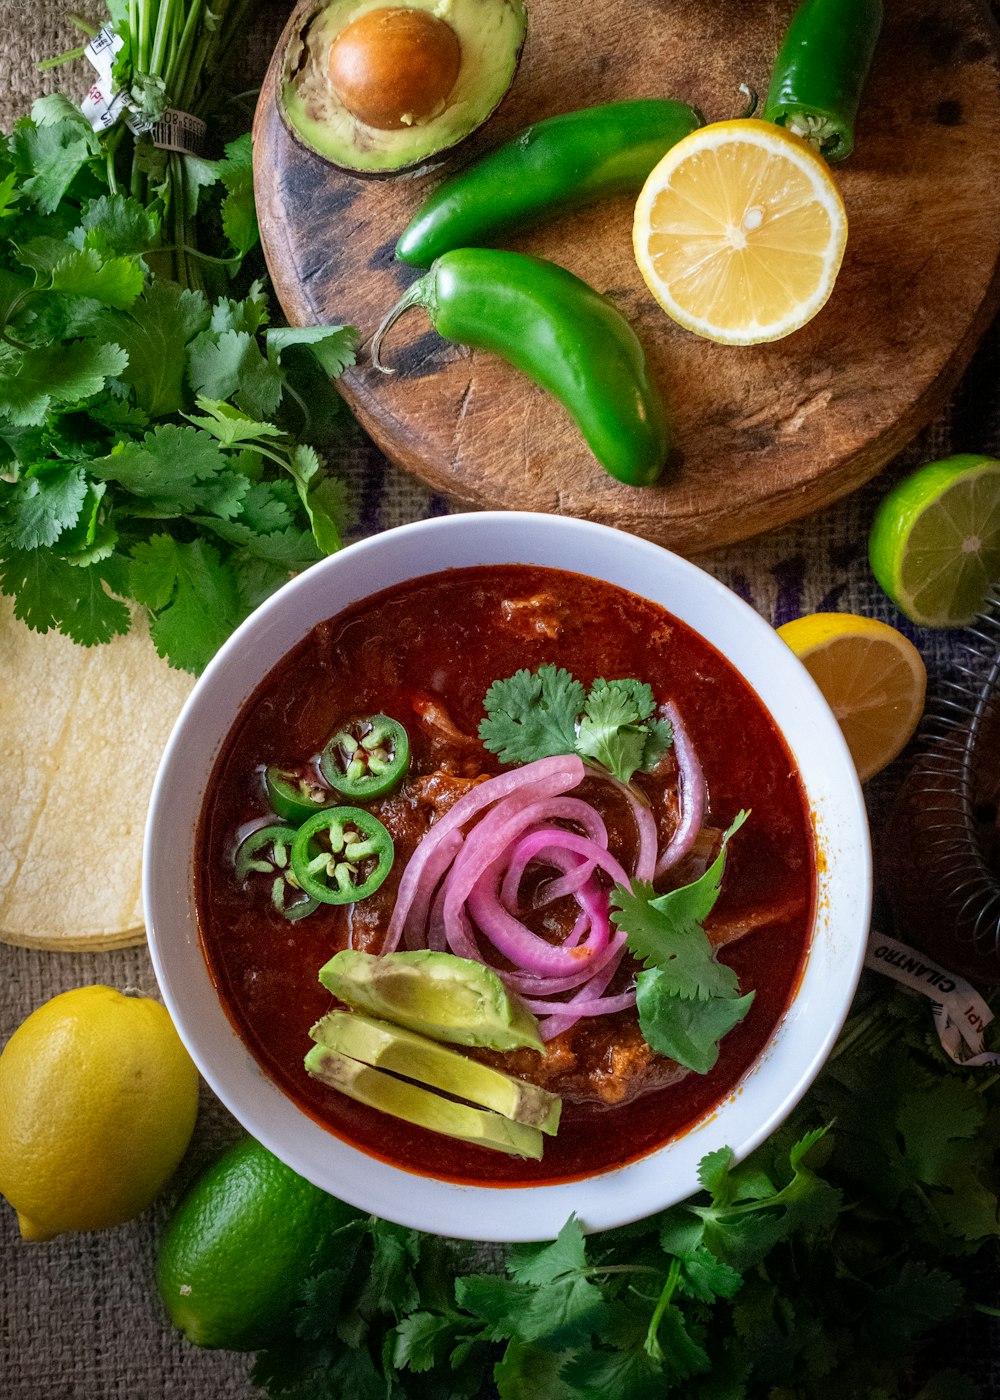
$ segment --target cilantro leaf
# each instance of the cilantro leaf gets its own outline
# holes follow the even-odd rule
[[[592,1350],[578,1352],[565,1362],[561,1374],[575,1400],[635,1400],[662,1400],[666,1386],[663,1367],[643,1349],[613,1352]]]
[[[273,352],[280,356],[282,351],[291,346],[307,346],[330,378],[335,378],[356,362],[356,353],[360,337],[354,328],[342,326],[319,326],[315,327],[293,327],[273,328],[267,331],[265,337],[269,355]]]
[[[280,480],[276,481],[254,481],[244,497],[240,518],[255,534],[265,535],[290,529],[293,525],[296,499],[293,484],[289,481]]]
[[[53,544],[65,530],[76,523],[87,495],[87,480],[80,467],[39,465],[25,473],[18,481],[5,490],[0,482],[0,542],[18,549],[29,550]]]
[[[515,1339],[507,1347],[503,1357],[494,1368],[494,1378],[500,1400],[522,1400],[529,1395],[535,1400],[578,1400],[581,1391],[563,1377],[563,1369],[568,1359],[575,1354],[571,1351],[557,1351],[521,1342]]]
[[[10,217],[15,212],[13,207],[21,195],[17,187],[17,175],[15,171],[10,171],[0,182],[0,218]]]
[[[414,1273],[420,1254],[420,1235],[417,1231],[372,1217],[368,1226],[371,1239],[372,1255],[359,1306],[363,1313],[370,1311],[390,1313],[395,1319],[419,1306],[419,1292]]]
[[[755,997],[753,990],[742,997],[713,996],[706,1000],[685,999],[677,996],[661,968],[640,973],[637,982],[637,1006],[642,1033],[647,1042],[655,1051],[701,1074],[707,1074],[717,1063],[721,1039],[746,1016]]]
[[[245,255],[260,241],[253,192],[252,149],[251,137],[248,133],[225,145],[225,160],[218,163],[218,176],[227,190],[221,213],[223,231],[230,243],[240,254]]]
[[[456,1279],[455,1296],[458,1304],[483,1324],[481,1335],[491,1341],[507,1340],[518,1335],[522,1316],[533,1295],[531,1288],[526,1284],[493,1274],[475,1274]]]
[[[314,448],[298,443],[289,454],[287,468],[294,482],[318,546],[324,554],[335,553],[342,545],[341,525],[346,509],[346,495],[343,483],[324,471]]]
[[[214,332],[232,330],[255,333],[267,325],[269,320],[268,304],[260,283],[255,281],[251,285],[245,298],[237,300],[221,296],[213,305],[209,329]]]
[[[235,574],[242,608],[246,614],[250,613],[288,581],[291,575],[288,567],[259,557],[246,550],[237,550],[230,557],[229,562]],[[224,537],[224,531],[219,531]]]
[[[80,246],[93,249],[105,256],[136,257],[149,250],[156,243],[160,228],[160,220],[157,212],[129,196],[115,194],[103,196],[87,201],[81,220],[80,228],[75,236],[71,236]]]
[[[526,763],[540,758],[576,752],[576,720],[585,703],[586,691],[565,669],[543,664],[534,674],[523,668],[507,679],[496,681],[491,685],[484,700],[487,716],[479,725],[479,736],[486,748],[506,763]]]
[[[131,494],[157,502],[161,508],[180,514],[204,507],[204,492],[198,487],[205,479],[224,474],[229,480],[241,482],[239,500],[248,488],[247,480],[227,471],[225,456],[214,439],[194,427],[161,424],[145,434],[141,441],[133,440],[118,445],[111,454],[90,464],[91,473],[99,479],[115,482]]]
[[[871,1290],[865,1304],[865,1325],[873,1339],[892,1338],[894,1345],[909,1344],[922,1332],[955,1316],[963,1300],[963,1290],[956,1280],[941,1270],[929,1269],[917,1260],[904,1261],[895,1277],[881,1286]]]
[[[525,669],[504,680],[493,682],[483,702],[488,716],[480,723],[479,734],[486,747],[507,763],[523,763],[563,753],[574,753],[600,763],[623,782],[628,782],[637,770],[652,768],[673,741],[670,723],[652,718],[656,704],[650,686],[635,679],[596,680],[589,691],[566,671],[549,664],[531,673]]]
[[[568,1273],[583,1271],[587,1267],[586,1242],[581,1226],[575,1216],[570,1216],[554,1242],[546,1244],[515,1245],[510,1252],[508,1267],[511,1276],[519,1282],[536,1285],[548,1284]]]
[[[23,176],[21,190],[43,215],[54,213],[73,181],[91,158],[99,154],[100,148],[98,139],[85,120],[59,120],[51,124],[38,125],[28,117],[14,123],[11,152],[15,169]]]
[[[641,765],[648,736],[641,723],[653,713],[654,703],[651,687],[634,680],[614,681],[599,679],[594,682],[585,702],[583,717],[580,722],[576,746],[580,755],[599,761],[622,781],[627,782]]]
[[[703,1245],[699,1244],[683,1252],[680,1256],[682,1265],[678,1278],[678,1290],[697,1301],[709,1303],[719,1298],[733,1297],[742,1285],[742,1275],[728,1264],[718,1258]]]
[[[62,93],[57,92],[44,95],[33,101],[29,118],[39,127],[52,126],[67,122],[89,128],[89,123],[78,106]]]
[[[698,921],[690,915],[692,902],[664,906],[664,901],[674,896],[684,896],[693,886],[682,887],[666,896],[656,896],[651,885],[635,880],[631,888],[617,884],[612,893],[612,921],[627,932],[629,951],[649,969],[654,969],[660,974],[657,982],[660,992],[684,999],[706,1000],[712,997],[734,997],[738,991],[738,976],[730,967],[718,961],[713,946]]]
[[[395,1367],[419,1373],[426,1372],[443,1363],[445,1354],[453,1348],[466,1321],[454,1315],[417,1311],[404,1318],[395,1328],[392,1360]]]
[[[70,252],[56,263],[51,272],[51,290],[89,298],[103,305],[125,310],[132,305],[141,292],[144,284],[144,272],[140,263],[131,257],[103,257],[93,246]]]
[[[527,1342],[545,1340],[548,1345],[561,1345],[586,1339],[599,1330],[605,1317],[606,1307],[600,1288],[591,1282],[584,1235],[577,1219],[571,1216],[553,1243],[540,1246],[517,1246],[512,1249],[507,1267],[516,1282],[534,1286],[537,1291],[517,1315],[516,1335]]]
[[[683,998],[735,997],[739,980],[734,972],[716,959],[714,950],[702,926],[717,901],[724,872],[727,842],[742,826],[748,813],[741,812],[724,834],[719,854],[704,874],[695,881],[656,897],[651,885],[634,882],[631,888],[616,885],[613,896],[612,922],[627,931],[629,951],[649,969],[657,969],[663,974],[658,984],[661,989]]]
[[[188,343],[207,326],[210,316],[209,304],[202,293],[188,290],[166,281],[154,280],[127,312],[106,311],[98,321],[97,332],[125,347],[129,364],[122,377],[134,390],[138,407],[154,418],[166,416],[186,408],[184,377]]]
[[[217,551],[201,538],[185,544],[166,534],[159,534],[133,547],[129,572],[129,585],[132,596],[155,613],[149,629],[158,653],[174,667],[199,673],[243,617],[234,573],[223,564]]]
[[[322,557],[311,532],[293,525],[286,528],[265,533],[251,532],[244,546],[245,551],[248,556],[283,566],[286,576],[292,572],[299,572]]]
[[[270,438],[284,438],[284,431],[272,423],[257,419],[224,402],[199,395],[196,400],[198,406],[202,411],[201,415],[185,414],[188,420],[213,436],[227,448],[236,444]]]
[[[127,365],[127,352],[117,344],[99,344],[92,341],[79,340],[64,344],[55,344],[22,352],[0,347],[0,415],[6,415],[14,425],[36,425],[42,423],[54,403],[80,403],[101,391],[110,377],[121,373]]]
[[[228,330],[221,332],[206,330],[190,346],[189,372],[191,385],[197,395],[219,401],[233,399],[239,409],[249,416],[264,420],[277,408],[283,392],[284,374],[277,362],[264,356],[254,335],[245,331]]]
[[[49,550],[40,548],[32,550],[10,550],[0,562],[0,591],[14,597],[14,614],[36,631],[44,633],[54,627],[83,646],[102,643],[129,630],[131,619],[127,606],[108,592],[106,584],[110,576],[104,562],[78,568]]]
[[[702,1243],[718,1258],[742,1274],[757,1265],[776,1245],[799,1230],[822,1231],[835,1219],[841,1205],[841,1193],[814,1173],[806,1160],[826,1130],[812,1130],[794,1144],[788,1155],[789,1180],[778,1191],[752,1160],[743,1167],[734,1166],[730,1149],[713,1154],[711,1161],[702,1160],[701,1175],[710,1186],[712,1199],[708,1206],[692,1202],[681,1208],[703,1222]],[[749,1188],[754,1180],[761,1182],[755,1191]]]

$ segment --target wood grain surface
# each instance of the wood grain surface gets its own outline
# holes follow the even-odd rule
[[[339,383],[350,406],[390,459],[463,504],[568,513],[624,528],[688,554],[750,536],[803,516],[868,481],[940,409],[1000,302],[1000,66],[993,22],[978,0],[886,0],[886,22],[859,123],[855,154],[836,171],[851,222],[847,253],[832,300],[810,324],[783,342],[752,348],[720,347],[681,330],[656,306],[641,280],[631,252],[632,198],[616,199],[505,240],[504,245],[557,261],[610,296],[636,328],[670,407],[681,451],[662,483],[649,489],[623,486],[602,472],[564,409],[498,357],[442,342],[418,310],[402,320],[385,345],[385,357],[399,372],[390,378],[371,369],[366,352]],[[262,239],[277,294],[292,324],[351,323],[367,342],[384,313],[419,273],[393,261],[394,240],[438,180],[533,121],[575,107],[626,97],[668,95],[692,101],[715,120],[739,112],[741,81],[763,91],[794,0],[612,0],[590,7],[573,0],[529,0],[529,33],[516,83],[493,119],[435,170],[408,177],[360,178],[340,172],[292,140],[275,106],[280,43],[261,92],[255,125],[255,175]]]

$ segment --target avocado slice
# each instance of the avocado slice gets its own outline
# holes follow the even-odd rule
[[[509,1120],[487,1110],[469,1107],[361,1063],[323,1045],[314,1045],[305,1058],[305,1068],[312,1077],[360,1102],[417,1126],[510,1155],[542,1160],[543,1136],[537,1128]]]
[[[515,75],[526,30],[525,0],[350,0],[328,0],[306,10],[286,48],[278,97],[278,110],[294,138],[339,168],[362,174],[388,174],[422,165],[463,139],[486,120],[505,95]],[[418,90],[429,84],[425,111],[417,102],[392,108],[399,93]],[[422,23],[410,26],[414,36],[391,28],[402,12],[417,12]],[[446,38],[443,53],[434,31]],[[454,46],[457,74],[448,56]]]
[[[310,1031],[311,1038],[322,1046],[376,1068],[400,1075],[496,1112],[514,1121],[535,1127],[551,1136],[557,1132],[562,1101],[551,1093],[478,1062],[401,1027],[353,1012],[334,1011],[321,1019]]]
[[[320,969],[319,980],[336,998],[355,1008],[438,1040],[504,1051],[525,1047],[544,1052],[535,1017],[508,991],[496,972],[482,964],[447,953],[425,950],[376,956],[353,949],[339,952]]]

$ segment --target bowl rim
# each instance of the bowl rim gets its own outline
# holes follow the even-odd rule
[[[553,1239],[572,1214],[588,1232],[625,1224],[684,1200],[699,1189],[697,1164],[706,1153],[728,1145],[740,1161],[780,1126],[818,1074],[847,1016],[863,966],[872,897],[872,862],[866,810],[859,780],[838,723],[812,678],[771,627],[749,604],[701,567],[647,540],[596,522],[530,512],[459,512],[397,526],[347,546],[301,573],[264,602],[223,644],[189,694],[169,737],[153,784],[143,849],[143,903],[153,968],[167,1009],[203,1078],[245,1129],[302,1176],[359,1208],[411,1227],[451,1237],[506,1242]],[[810,804],[817,846],[817,908],[811,941],[798,987],[767,1047],[728,1095],[679,1136],[635,1161],[580,1180],[528,1186],[463,1185],[423,1176],[369,1155],[316,1123],[265,1075],[237,1035],[211,983],[194,921],[194,830],[208,776],[236,714],[274,665],[323,618],[335,615],[370,593],[412,578],[466,566],[470,550],[481,563],[534,563],[603,579],[647,597],[643,589],[606,575],[650,570],[691,586],[693,594],[658,604],[706,635],[685,613],[714,609],[751,659],[734,660],[713,636],[705,637],[751,684],[793,754]],[[540,557],[537,541],[578,546],[582,568]],[[242,671],[255,673],[222,720],[212,720],[212,709]],[[401,574],[409,557],[434,552],[433,544],[462,557]],[[340,579],[348,596],[331,609],[316,605]],[[802,736],[794,744],[777,716],[785,707]],[[746,675],[748,670],[774,692],[769,701]],[[806,741],[816,756],[804,768],[800,749]],[[366,576],[384,574],[377,588],[364,588]],[[199,775],[191,777],[191,754],[200,754]],[[184,798],[195,818],[185,829]]]

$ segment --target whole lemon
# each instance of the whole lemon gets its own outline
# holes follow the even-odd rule
[[[146,1208],[175,1171],[192,1135],[197,1109],[198,1075],[165,1009],[155,1001],[96,985],[64,992],[36,1009],[15,1031],[0,1056],[0,1192],[16,1210],[22,1236],[44,1241],[64,1232],[104,1229],[134,1218]]]
[[[336,1256],[338,1231],[361,1217],[356,1210],[304,1180],[253,1138],[245,1138],[229,1149],[197,1179],[177,1208],[162,1237],[156,1266],[157,1284],[172,1321],[193,1342],[203,1347],[242,1350],[259,1350],[285,1330],[302,1283],[315,1269],[328,1266]]]

